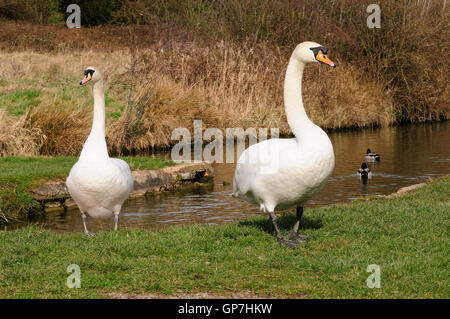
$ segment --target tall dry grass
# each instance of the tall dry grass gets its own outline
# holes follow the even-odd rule
[[[163,74],[186,87],[198,88],[206,98],[208,104],[217,116],[215,125],[220,128],[237,126],[244,127],[279,127],[282,134],[289,134],[289,129],[284,117],[283,98],[283,86],[284,74],[290,55],[267,43],[242,42],[238,45],[219,41],[205,45],[194,42],[183,42],[173,41],[168,45],[160,43],[143,52],[143,74],[153,73]],[[314,121],[326,128],[333,128],[355,126],[382,125],[392,123],[392,102],[389,97],[389,92],[382,93],[381,85],[367,79],[354,67],[346,63],[340,63],[339,68],[331,69],[322,65],[311,65],[307,69],[304,81],[304,91],[305,105]]]
[[[200,1],[157,1],[137,0],[125,2],[115,14],[115,23],[138,23],[142,25],[108,26],[70,30],[52,25],[40,25],[14,22],[0,23],[0,77],[8,83],[0,87],[0,94],[31,86],[43,90],[42,102],[36,110],[31,110],[16,123],[23,123],[22,131],[16,129],[16,136],[24,135],[24,141],[36,139],[33,134],[47,130],[45,143],[40,141],[34,149],[10,145],[11,152],[35,152],[43,154],[72,154],[78,152],[89,129],[85,126],[76,129],[77,125],[90,125],[88,117],[81,124],[71,119],[69,125],[75,132],[70,149],[58,146],[69,141],[64,135],[66,131],[51,126],[47,118],[71,118],[71,113],[84,108],[87,117],[90,109],[89,94],[77,95],[76,80],[87,65],[96,65],[104,72],[109,102],[112,98],[124,110],[118,120],[108,118],[107,137],[112,153],[139,152],[172,145],[170,138],[172,130],[178,127],[192,128],[194,119],[203,119],[203,128],[212,127],[278,127],[282,135],[290,134],[283,108],[282,92],[284,72],[292,50],[299,41],[314,40],[328,47],[332,59],[337,61],[338,69],[315,65],[308,67],[304,79],[304,101],[308,114],[314,122],[327,129],[384,125],[407,121],[417,122],[450,118],[447,74],[450,62],[445,52],[449,49],[448,36],[449,7],[439,0],[397,1],[381,1],[382,15],[382,29],[369,29],[365,26],[366,4],[354,0],[331,1]],[[13,142],[2,134],[0,142],[7,146]],[[64,126],[63,120],[57,120],[58,125]]]
[[[79,109],[75,110],[71,109],[60,108],[52,106],[41,105],[35,108],[29,110],[18,119],[12,119],[5,115],[5,111],[0,109],[0,156],[23,155],[77,155],[81,149],[84,141],[89,133],[89,124],[88,113],[86,109]]]
[[[421,122],[449,118],[448,89],[446,75],[449,71],[449,59],[446,54],[450,47],[449,38],[450,7],[445,0],[378,0],[382,13],[382,28],[369,30],[366,25],[368,3],[355,0],[275,0],[271,1],[251,0],[208,1],[202,0],[123,0],[110,1],[112,5],[102,7],[91,1],[78,1],[86,11],[95,6],[99,17],[105,14],[109,17],[103,23],[124,25],[141,24],[133,29],[140,46],[148,46],[160,40],[187,38],[202,39],[206,41],[222,39],[229,43],[239,43],[251,39],[256,43],[267,42],[278,47],[286,54],[294,44],[307,39],[312,39],[333,49],[339,58],[364,72],[365,76],[378,83],[392,95],[394,106],[394,115],[397,122]],[[127,45],[128,39],[127,28],[106,26],[81,30],[67,30],[46,25],[7,25],[0,28],[0,45],[7,49],[29,49],[49,52],[84,48],[110,50]],[[49,16],[54,8],[51,3],[63,3],[58,0],[41,0],[42,6]],[[8,2],[24,2],[21,0],[4,0]]]
[[[25,124],[25,118],[23,117],[18,120],[16,118],[13,122],[6,114],[6,110],[0,108],[0,157],[4,156],[21,155],[38,155],[40,152],[40,147],[43,141],[42,133],[39,128],[27,128]]]
[[[173,144],[171,137],[172,132],[175,128],[184,127],[193,132],[193,120],[199,118],[204,119],[204,124],[209,125],[214,124],[214,112],[206,105],[204,97],[199,90],[186,88],[166,78],[159,76],[146,85],[139,87],[136,93],[136,111],[132,111],[132,108],[127,108],[121,118],[112,123],[107,133],[108,144],[112,151],[116,153],[129,152],[145,152],[153,148],[167,147]]]
[[[220,41],[204,46],[195,42],[181,42],[173,41],[168,44],[159,43],[138,53],[140,57],[135,70],[136,76],[140,77],[134,106],[127,109],[125,113],[112,127],[108,134],[110,144],[114,151],[120,153],[124,148],[127,152],[143,150],[154,147],[172,145],[171,132],[177,127],[187,127],[192,133],[193,119],[203,119],[203,129],[210,127],[216,127],[224,130],[228,127],[256,127],[279,128],[282,135],[289,135],[290,131],[285,118],[282,89],[285,70],[289,56],[265,43],[256,44],[248,42],[237,45]],[[393,107],[389,92],[382,93],[381,86],[374,82],[366,81],[356,68],[344,63],[339,68],[333,69],[317,65],[310,66],[304,81],[305,105],[312,120],[325,128],[360,127],[391,124],[394,120],[392,114]]]
[[[203,128],[214,127],[224,130],[228,127],[278,127],[282,135],[289,135],[290,131],[285,118],[282,89],[285,69],[290,55],[267,43],[244,42],[239,45],[222,41],[209,42],[168,40],[157,42],[144,48],[138,48],[133,57],[128,51],[101,52],[91,51],[66,52],[48,55],[27,51],[19,52],[2,52],[0,62],[0,76],[9,83],[3,90],[10,91],[24,86],[24,79],[34,87],[42,88],[41,102],[38,107],[31,109],[20,118],[23,140],[35,140],[37,147],[31,150],[3,146],[3,154],[22,153],[53,155],[71,155],[79,152],[89,131],[91,106],[90,93],[78,96],[77,92],[84,89],[79,87],[77,79],[87,65],[94,65],[100,68],[105,76],[107,94],[125,107],[122,116],[116,121],[108,118],[107,133],[108,144],[113,153],[140,152],[172,145],[171,133],[175,128],[186,127],[192,131],[194,119],[203,119]],[[358,69],[345,63],[341,63],[335,70],[322,65],[312,65],[306,71],[303,90],[306,109],[313,121],[325,128],[357,127],[392,124],[392,101],[388,93],[384,92],[378,83],[365,80]],[[42,139],[38,141],[34,135],[30,137],[31,132],[38,132]],[[10,145],[7,139],[1,138],[3,145]],[[70,100],[63,100],[64,94],[70,94]],[[134,58],[134,65],[132,73],[129,67]],[[16,132],[14,140],[22,140]],[[10,129],[4,123],[5,133]]]
[[[448,82],[445,77],[449,72],[450,59],[446,53],[450,48],[449,37],[450,7],[446,0],[381,0],[376,2],[381,8],[381,29],[369,29],[366,25],[368,3],[357,0],[298,0],[294,1],[276,0],[271,1],[247,0],[214,1],[192,0],[126,0],[116,15],[122,23],[145,23],[152,24],[165,23],[197,32],[197,33],[240,43],[250,38],[257,42],[266,41],[279,46],[284,50],[289,50],[293,44],[308,39],[321,43],[334,50],[335,54],[351,65],[364,70],[366,76],[376,81],[391,92],[395,104],[394,113],[397,122],[422,122],[447,118],[450,111],[448,100]]]

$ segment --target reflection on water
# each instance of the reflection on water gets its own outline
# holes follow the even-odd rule
[[[425,181],[429,177],[434,178],[450,173],[450,150],[448,146],[450,134],[450,126],[448,122],[441,123],[413,125],[358,131],[331,133],[329,135],[334,147],[336,162],[334,173],[322,191],[312,200],[307,203],[306,207],[349,201],[370,194],[390,194],[402,187]],[[176,224],[199,223],[215,224],[237,220],[260,214],[257,206],[248,204],[231,196],[235,164],[215,164],[215,174],[214,185],[209,188],[193,189],[182,192],[161,194],[149,197],[130,200],[125,203],[120,218],[120,228],[159,228]],[[81,220],[78,209],[71,209],[64,216],[59,212],[48,213],[40,222],[47,227],[59,231],[82,232]],[[364,159],[364,155],[367,148],[381,155],[381,163],[368,164],[373,174],[367,184],[362,184],[356,173]],[[88,226],[91,231],[108,230],[113,227],[113,220],[95,220],[88,217]]]

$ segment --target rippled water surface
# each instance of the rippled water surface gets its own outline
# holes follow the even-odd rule
[[[325,187],[314,199],[309,201],[305,208],[317,205],[323,205],[340,202],[346,202],[371,194],[390,194],[402,187],[418,183],[450,173],[450,127],[449,122],[431,124],[413,125],[358,131],[331,133],[329,135],[334,147],[336,162],[334,173]],[[231,197],[233,179],[235,164],[215,164],[215,173],[214,186],[200,188],[130,200],[125,203],[121,214],[119,228],[146,228],[155,229],[177,224],[198,223],[218,224],[237,220],[260,214],[257,206],[251,205],[241,200]],[[82,224],[78,209],[70,209],[64,215],[60,211],[50,212],[38,222],[49,228],[59,231],[82,232]],[[364,159],[364,154],[367,148],[381,155],[381,162],[370,166],[373,172],[372,178],[366,185],[360,182],[356,173]],[[106,230],[111,229],[114,221],[88,218],[88,228],[93,231]],[[168,157],[168,154],[158,155]]]

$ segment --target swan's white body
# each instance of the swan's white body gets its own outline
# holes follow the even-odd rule
[[[127,199],[133,188],[133,181],[129,167],[125,162],[119,159],[110,158],[106,161],[101,161],[97,162],[84,160],[80,159],[72,168],[69,176],[66,182],[69,192],[72,198],[77,204],[80,210],[88,214],[93,217],[109,217],[114,213],[119,215],[123,202]]]
[[[130,169],[127,163],[120,159],[110,158],[108,154],[105,137],[105,103],[104,96],[103,79],[100,74],[100,79],[95,82],[93,86],[94,102],[94,112],[92,129],[83,147],[78,161],[72,168],[66,182],[69,193],[78,206],[83,215],[84,222],[84,213],[88,213],[91,217],[106,217],[119,214],[123,203],[127,198],[133,189],[133,180]]]
[[[319,127],[310,121],[303,106],[301,89],[302,77],[305,65],[309,60],[308,52],[304,47],[316,46],[320,45],[312,42],[304,42],[298,46],[292,55],[286,73],[284,87],[284,101],[287,120],[296,138],[288,139],[270,139],[251,146],[242,153],[238,161],[235,173],[233,189],[233,195],[255,204],[259,204],[262,210],[269,212],[288,209],[294,206],[301,206],[321,190],[334,169],[335,159],[332,145],[326,133]]]

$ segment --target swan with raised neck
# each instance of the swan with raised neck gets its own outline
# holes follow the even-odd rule
[[[103,75],[95,67],[87,67],[84,73],[84,78],[80,81],[80,85],[91,84],[94,100],[94,106],[92,127],[89,135],[82,149],[79,159],[72,168],[66,182],[68,190],[72,198],[78,206],[81,212],[84,230],[86,235],[93,235],[87,230],[86,221],[86,213],[93,217],[107,217],[114,214],[115,225],[114,228],[116,231],[118,224],[118,217],[120,213],[123,202],[127,199],[133,188],[133,180],[130,169],[127,163],[123,160],[109,157],[105,137],[105,108],[104,85]]]
[[[84,145],[80,155],[80,160],[98,160],[100,156],[101,158],[109,157],[105,137],[105,108],[104,85],[103,75],[99,71],[92,67],[88,67],[85,71],[85,76],[81,82],[80,80],[80,85],[83,85],[89,82],[92,84],[92,90],[94,101],[94,105],[92,127],[89,135]]]
[[[233,186],[233,196],[241,198],[251,203],[260,205],[260,209],[270,214],[278,239],[280,243],[292,247],[305,241],[305,236],[298,234],[299,223],[303,212],[303,205],[322,189],[334,168],[334,153],[332,145],[326,133],[309,119],[304,107],[302,97],[302,82],[303,74],[306,64],[316,62],[335,67],[335,63],[328,58],[326,48],[317,43],[308,41],[299,44],[292,53],[286,72],[284,84],[284,104],[288,123],[296,138],[289,139],[270,139],[251,146],[243,152],[239,158],[236,168]],[[274,211],[288,209],[297,205],[297,220],[287,240],[282,236],[277,225],[277,218]]]

